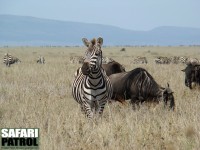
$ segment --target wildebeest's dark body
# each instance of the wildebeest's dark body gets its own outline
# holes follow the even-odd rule
[[[110,79],[113,87],[113,92],[112,99],[115,100],[122,102],[128,99],[132,99],[131,100],[132,105],[142,103],[145,101],[153,101],[158,102],[162,100],[166,103],[164,104],[167,105],[167,102],[170,101],[170,108],[174,110],[175,104],[173,94],[173,93],[169,87],[169,84],[167,88],[164,88],[158,85],[151,75],[144,69],[142,68],[137,68],[133,70],[132,71],[119,73],[109,76]]]
[[[107,76],[111,76],[109,75],[122,72],[125,72],[125,68],[119,63],[115,61],[111,61],[113,62],[109,62],[108,64],[102,64],[102,68],[106,71]]]
[[[200,85],[200,65],[198,65],[188,64],[186,68],[183,70],[181,71],[185,72],[185,85],[191,89],[192,89],[192,82],[197,83],[195,84]]]

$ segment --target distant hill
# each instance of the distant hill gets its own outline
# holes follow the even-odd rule
[[[105,25],[84,23],[44,19],[23,16],[5,15],[0,15],[0,46],[42,46],[49,45],[62,46],[66,46],[83,45],[81,39],[86,36],[89,39],[100,36],[104,38],[104,45],[159,45],[163,46],[164,45],[200,45],[200,28],[174,27],[165,26],[163,27],[159,27],[149,31],[136,31],[128,30],[113,26]]]

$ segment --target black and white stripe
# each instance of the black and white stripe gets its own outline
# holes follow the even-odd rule
[[[137,64],[147,64],[148,62],[147,63],[147,58],[146,57],[142,57],[138,56],[137,58],[133,59],[134,60],[130,63]]]
[[[165,57],[159,56],[161,57],[156,57],[154,60],[156,64],[170,64],[171,63],[171,59],[167,57]]]
[[[17,57],[13,57],[13,56],[7,53],[4,55],[3,62],[5,65],[6,63],[6,66],[10,67],[10,65],[16,63],[20,63],[21,62]]]
[[[183,56],[173,56],[169,59],[171,59],[171,63],[174,64],[186,64],[186,63],[188,59],[187,57]]]
[[[85,59],[82,67],[78,69],[75,75],[75,79],[72,85],[72,94],[74,98],[81,106],[82,111],[84,111],[86,116],[89,118],[93,118],[94,112],[100,115],[103,113],[104,107],[108,100],[110,100],[112,95],[112,86],[109,79],[104,70],[102,67],[102,54],[101,47],[103,43],[103,39],[99,37],[98,39],[93,39],[90,43],[87,39],[83,38],[83,42],[88,48],[85,54]]]
[[[187,64],[186,63],[188,59],[188,57],[184,56],[180,56],[179,58],[179,62],[183,64]]]
[[[45,64],[45,58],[43,56],[39,56],[37,60],[37,63],[41,64]]]

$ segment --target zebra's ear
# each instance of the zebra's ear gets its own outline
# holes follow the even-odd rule
[[[83,44],[87,47],[89,47],[90,42],[85,38],[82,38]]]
[[[103,38],[101,37],[100,36],[97,40],[97,45],[98,43],[101,47],[103,43]]]

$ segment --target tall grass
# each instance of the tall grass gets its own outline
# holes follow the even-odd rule
[[[72,98],[71,91],[71,84],[74,78],[74,73],[80,64],[70,64],[69,61],[70,56],[83,56],[85,48],[81,47],[71,48],[43,48],[19,47],[17,48],[0,48],[0,57],[3,58],[4,53],[8,52],[22,60],[22,63],[13,65],[9,68],[2,63],[0,65],[0,128],[40,128],[40,149],[45,150],[84,149],[82,150],[95,149],[107,149],[112,150],[133,149],[137,150],[144,149],[161,150],[165,149],[172,150],[186,150],[193,149],[198,150],[200,147],[200,119],[199,115],[200,105],[200,89],[189,90],[184,84],[184,73],[180,71],[186,67],[180,64],[176,65],[155,65],[152,59],[159,55],[164,56],[187,56],[196,57],[200,55],[199,47],[127,47],[125,52],[120,52],[121,47],[115,47],[103,48],[103,55],[111,57],[125,66],[127,71],[139,67],[145,68],[155,79],[158,83],[164,87],[168,82],[174,92],[176,107],[174,112],[164,109],[163,102],[155,106],[142,105],[139,110],[133,110],[128,101],[126,106],[124,106],[117,102],[106,105],[103,117],[96,122],[89,122],[81,112],[78,103]],[[130,64],[131,60],[136,56],[146,56],[149,62],[147,65]],[[37,64],[36,60],[39,55],[43,55],[47,63],[43,65]]]

